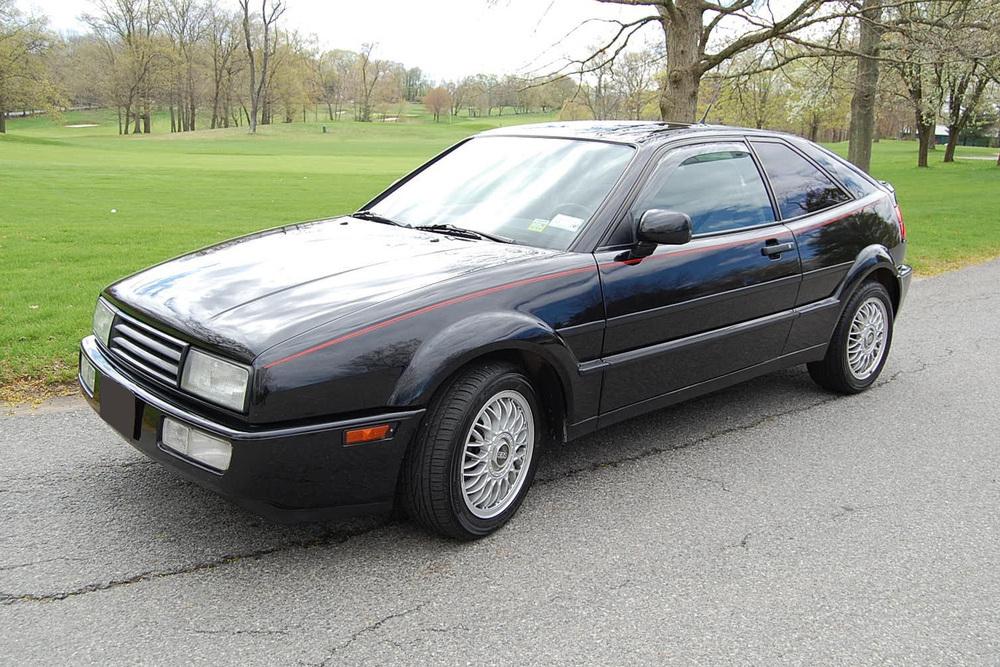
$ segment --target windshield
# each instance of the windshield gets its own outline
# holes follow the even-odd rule
[[[504,237],[531,246],[565,250],[597,209],[621,175],[635,150],[629,146],[599,142],[548,138],[504,137],[481,137],[466,142],[429,166],[369,209],[374,213],[409,226],[450,225]]]

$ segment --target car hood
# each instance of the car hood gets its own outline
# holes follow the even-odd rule
[[[107,294],[126,310],[161,323],[164,328],[247,361],[268,348],[309,329],[468,273],[556,252],[532,247],[465,239],[360,220],[348,217],[278,228],[214,245],[154,266],[122,280],[108,288]]]

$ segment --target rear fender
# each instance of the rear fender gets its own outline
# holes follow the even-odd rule
[[[884,245],[874,244],[864,248],[857,256],[855,262],[848,271],[836,295],[840,302],[842,310],[851,296],[864,281],[877,271],[883,269],[888,270],[892,277],[893,285],[888,286],[896,307],[900,288],[898,270],[889,251]]]

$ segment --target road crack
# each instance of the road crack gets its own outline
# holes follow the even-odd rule
[[[190,631],[196,634],[215,635],[222,635],[238,637],[239,636],[287,636],[292,633],[287,630],[263,630],[241,629],[230,630],[222,629],[195,629]]]
[[[19,594],[0,592],[0,605],[53,602],[97,592],[159,579],[211,570],[244,560],[253,560],[298,548],[333,546],[392,525],[392,520],[354,531],[333,531],[313,539],[288,542],[259,550],[227,555],[173,569],[147,571],[126,578],[88,584],[71,590],[48,594]],[[789,416],[800,414],[845,398],[837,394],[822,399],[760,417],[744,424],[712,431],[702,436],[668,446],[649,447],[635,453],[611,460],[595,462],[550,476],[536,479],[535,484],[542,485],[636,462],[678,450],[692,448],[728,436],[749,431]],[[944,355],[922,363],[915,368],[898,370],[888,378],[876,383],[873,390],[894,382],[901,376],[919,374],[945,362],[955,351],[947,347]],[[728,486],[720,480],[686,475],[692,478],[716,484],[724,491],[729,492]],[[747,534],[739,546],[746,548]],[[381,620],[377,627],[395,616],[391,616]],[[130,464],[139,465],[146,463],[140,459]],[[372,630],[370,625],[360,633]],[[12,567],[29,566],[25,564]]]
[[[125,578],[88,584],[71,590],[47,594],[15,594],[0,592],[0,605],[11,605],[23,603],[43,603],[59,601],[92,593],[180,575],[192,574],[211,570],[241,561],[259,559],[273,554],[298,548],[303,549],[336,545],[385,527],[387,522],[353,531],[333,531],[309,540],[301,540],[243,553],[225,555],[173,569],[161,570],[150,570]]]
[[[384,625],[390,621],[410,615],[419,611],[427,605],[430,601],[425,601],[419,603],[412,607],[401,611],[392,613],[380,618],[351,634],[345,641],[329,650],[327,655],[322,661],[313,664],[319,667],[324,667],[329,664],[338,653],[347,648],[356,641],[368,634],[376,632]]]

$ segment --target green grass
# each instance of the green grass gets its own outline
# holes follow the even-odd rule
[[[260,135],[251,138],[243,128],[170,135],[163,115],[154,119],[154,135],[118,137],[115,115],[105,111],[68,113],[57,119],[42,117],[9,121],[9,134],[0,138],[0,387],[33,379],[57,382],[74,377],[77,341],[87,332],[96,294],[111,281],[142,267],[213,242],[261,228],[348,212],[436,152],[470,134],[499,125],[544,120],[542,116],[507,116],[432,123],[418,107],[411,107],[394,123],[326,122],[328,133],[320,131],[324,121],[260,127]],[[883,141],[875,147],[875,174],[897,185],[911,239],[910,257],[920,273],[929,273],[1000,254],[1000,171],[991,162],[965,161],[942,166],[940,150],[929,170],[916,170],[914,144]],[[66,128],[67,124],[97,123],[97,128]],[[959,155],[990,152],[961,148]]]
[[[874,145],[872,171],[875,177],[888,181],[896,188],[908,234],[908,260],[914,267],[918,275],[931,275],[972,263],[1000,256],[1000,169],[996,165],[997,149],[959,147],[955,163],[943,164],[944,146],[930,153],[930,166],[924,170],[916,167],[916,146],[914,142],[882,141]],[[831,145],[834,151],[846,156],[847,143]],[[961,159],[969,157],[988,157],[988,160]]]

